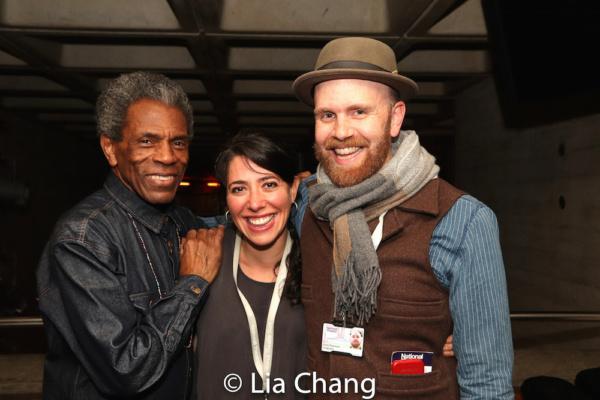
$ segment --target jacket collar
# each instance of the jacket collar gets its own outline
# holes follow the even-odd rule
[[[395,208],[391,209],[386,215],[383,227],[382,241],[402,230],[403,230],[407,219],[407,214],[403,212],[422,214],[431,217],[437,217],[439,214],[439,179],[433,179],[428,183],[418,192],[413,196]],[[378,220],[369,222],[369,227],[373,230],[376,225]]]
[[[148,203],[135,193],[129,189],[113,171],[110,171],[106,180],[104,186],[111,198],[125,210],[149,229],[153,231],[157,234],[161,232],[163,224],[165,223],[167,215],[172,217],[174,216],[172,204],[156,206]]]
[[[439,214],[439,179],[436,178],[427,183],[422,189],[413,196],[397,207],[405,211],[426,214],[434,217]]]

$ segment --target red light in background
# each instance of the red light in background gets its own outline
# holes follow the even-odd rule
[[[186,196],[205,195],[212,195],[216,194],[219,190],[221,185],[213,175],[204,174],[200,176],[184,176],[180,185],[180,190],[181,194]]]

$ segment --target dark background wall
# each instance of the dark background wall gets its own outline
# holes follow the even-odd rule
[[[491,78],[460,94],[456,102],[456,184],[488,204],[497,215],[508,283],[511,312],[538,311],[552,311],[597,312],[600,304],[600,168],[600,113],[522,129],[506,129],[495,85]],[[600,350],[600,326],[596,323],[553,321],[513,321],[514,349],[533,347],[568,350]],[[591,353],[590,363],[600,363],[598,356]]]
[[[38,316],[35,287],[35,269],[44,245],[50,235],[52,228],[59,216],[85,196],[98,188],[108,170],[106,162],[96,139],[75,134],[49,131],[38,125],[17,117],[5,115],[6,122],[0,129],[0,177],[7,189],[16,186],[28,188],[29,193],[25,202],[4,198],[0,202],[0,295],[1,303],[0,316]],[[11,329],[3,329],[0,338],[0,351],[14,351],[22,341],[28,341],[30,329]],[[37,339],[23,348],[39,349]]]

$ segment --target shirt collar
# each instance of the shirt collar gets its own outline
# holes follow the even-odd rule
[[[173,208],[172,204],[162,205],[159,207],[149,204],[138,195],[129,189],[113,171],[110,171],[104,185],[109,194],[124,210],[151,230],[158,234],[160,233],[163,225],[167,219],[167,216],[173,216],[173,212],[171,212]]]

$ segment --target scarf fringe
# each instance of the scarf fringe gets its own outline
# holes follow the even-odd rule
[[[357,276],[355,269],[350,267],[355,263],[351,254],[342,264],[342,275],[338,277],[334,269],[332,269],[332,283],[335,296],[334,317],[344,321],[349,318],[353,321],[358,318],[358,325],[369,322],[370,317],[376,312],[376,298],[377,290],[381,282],[382,276],[381,271],[378,265],[374,265],[370,268],[363,271]]]

